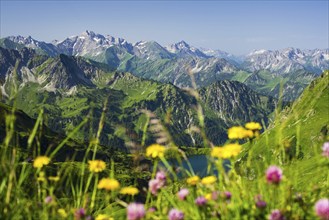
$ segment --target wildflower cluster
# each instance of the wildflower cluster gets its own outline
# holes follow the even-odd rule
[[[159,189],[160,190],[164,185],[165,187],[166,181],[166,174],[162,171],[158,171],[156,174],[156,175],[155,179],[151,179],[149,182],[149,188],[150,192],[154,195],[157,195]]]
[[[269,183],[273,183],[276,184],[280,183],[280,182],[282,179],[282,171],[279,167],[275,166],[271,166],[267,169],[266,174],[266,178]]]
[[[143,204],[137,203],[130,203],[127,207],[127,219],[130,220],[138,220],[142,219],[145,215],[146,214],[145,209]]]
[[[116,179],[108,178],[104,178],[100,180],[97,187],[99,189],[104,189],[108,191],[112,191],[116,190],[120,188],[120,184]]]
[[[204,185],[211,185],[215,183],[217,179],[215,176],[209,176],[202,178],[201,183]]]
[[[152,144],[154,145],[150,145],[146,150],[146,156],[148,157],[155,158],[159,158],[164,157],[164,153],[166,149],[164,146],[157,144]]]
[[[246,124],[245,127],[239,126],[235,126],[228,129],[228,138],[231,139],[238,139],[251,138],[259,136],[259,132],[262,128],[262,127],[259,123],[255,122],[250,122]]]
[[[102,171],[105,170],[106,166],[106,163],[104,161],[100,160],[91,160],[93,161],[88,161],[89,165],[89,169],[92,173],[93,172],[97,173]]]
[[[211,156],[215,158],[229,159],[229,158],[237,156],[241,151],[242,149],[241,145],[237,144],[239,143],[234,143],[232,144],[228,144],[223,147],[213,147],[211,152]]]
[[[120,194],[128,195],[132,195],[133,196],[138,194],[139,192],[139,191],[136,187],[130,186],[126,187],[124,187],[120,190]]]
[[[193,177],[189,177],[186,181],[189,185],[195,185],[199,183],[200,179],[200,177],[198,176],[191,176]]]
[[[255,122],[250,122],[245,125],[245,127],[239,126],[235,126],[228,129],[228,136],[230,140],[249,139],[259,136],[259,132],[262,128],[260,124]],[[238,143],[229,143],[221,147],[213,147],[211,151],[211,155],[213,158],[224,159],[230,159],[230,158],[238,156],[242,150],[242,146]]]
[[[323,198],[316,202],[315,207],[315,211],[318,217],[320,217],[320,219],[325,220],[329,219],[329,199]]]
[[[146,148],[145,155],[153,162],[152,173],[147,170],[147,178],[140,180],[136,178],[135,183],[143,182],[141,186],[136,187],[124,179],[125,173],[116,173],[113,169],[114,163],[108,166],[105,161],[95,159],[83,162],[84,169],[79,173],[81,180],[70,179],[68,186],[72,189],[72,194],[75,198],[71,204],[64,199],[59,198],[58,187],[66,178],[61,171],[53,172],[55,160],[47,156],[39,156],[35,158],[30,166],[35,168],[32,176],[38,187],[37,206],[47,214],[39,215],[40,219],[73,219],[80,220],[87,219],[104,220],[125,219],[132,220],[155,219],[183,220],[192,219],[268,219],[273,220],[296,219],[312,219],[329,220],[329,199],[315,187],[314,191],[306,192],[300,192],[292,187],[291,171],[283,162],[279,163],[275,160],[270,160],[260,164],[257,171],[253,170],[249,171],[252,175],[241,175],[242,170],[236,169],[237,157],[241,152],[243,147],[241,139],[248,139],[250,145],[259,140],[256,138],[262,128],[259,123],[249,122],[244,127],[240,126],[231,127],[228,131],[229,141],[221,147],[213,147],[209,153],[208,162],[205,173],[199,174],[189,167],[185,169],[178,159],[178,165],[181,171],[179,175],[165,156],[166,147],[158,144],[153,144]],[[327,166],[329,155],[329,142],[325,142],[318,154],[322,157],[321,162]],[[111,167],[108,177],[107,174],[107,167]],[[75,182],[80,183],[74,187]],[[46,165],[53,163],[51,167]],[[230,164],[227,170],[226,164]],[[311,206],[312,212],[308,211]]]
[[[178,198],[181,200],[185,200],[189,193],[189,190],[186,188],[182,188],[177,194]]]
[[[33,163],[33,167],[37,168],[41,168],[45,165],[48,165],[50,162],[50,158],[46,156],[39,156],[36,158],[35,159]]]

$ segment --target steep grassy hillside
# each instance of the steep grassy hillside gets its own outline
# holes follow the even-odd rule
[[[284,74],[279,75],[265,70],[260,70],[262,71],[257,71],[253,73],[249,73],[249,75],[243,74],[237,74],[242,76],[238,77],[238,81],[242,82],[261,94],[272,96],[278,98],[281,93],[284,100],[288,101],[292,101],[299,97],[299,96],[303,91],[312,81],[318,77],[318,75],[304,70],[298,70],[294,71]]]
[[[327,166],[319,166],[318,162],[323,160],[319,153],[322,145],[324,141],[328,141],[329,119],[329,71],[322,74],[320,78],[312,82],[303,93],[299,99],[295,101],[292,106],[281,111],[278,109],[277,115],[275,121],[269,126],[268,130],[257,139],[251,148],[247,146],[244,156],[239,161],[239,166],[242,172],[248,176],[253,175],[259,171],[260,173],[266,167],[271,164],[283,165],[287,167],[287,172],[291,175],[295,175],[298,183],[296,186],[304,187],[306,185],[312,183],[322,183],[327,181]],[[242,167],[249,167],[256,163],[258,168],[251,171]]]

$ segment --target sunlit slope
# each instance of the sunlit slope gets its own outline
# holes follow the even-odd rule
[[[298,100],[296,100],[290,108],[284,109],[278,114],[275,120],[270,126],[267,131],[262,134],[259,139],[255,140],[252,148],[247,144],[245,145],[246,149],[242,154],[242,158],[238,160],[237,166],[240,172],[246,175],[250,178],[258,171],[263,172],[264,168],[271,164],[264,164],[266,163],[277,164],[281,166],[286,166],[286,176],[296,175],[297,187],[304,187],[311,182],[320,184],[327,182],[328,162],[321,154],[321,147],[325,141],[328,141],[329,119],[329,73],[327,70],[321,77],[311,83]],[[246,166],[241,165],[246,164]]]

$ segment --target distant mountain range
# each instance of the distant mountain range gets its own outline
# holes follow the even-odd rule
[[[192,84],[190,75],[193,73],[197,87],[207,86],[219,80],[235,80],[246,84],[256,91],[266,95],[279,97],[280,86],[283,87],[283,96],[285,100],[293,100],[298,97],[304,88],[323,71],[329,68],[329,49],[302,50],[293,48],[289,48],[278,51],[262,50],[254,51],[243,57],[235,56],[224,51],[200,48],[194,47],[183,41],[164,47],[154,41],[142,41],[132,44],[121,38],[117,38],[109,35],[104,36],[90,31],[86,31],[78,36],[71,36],[62,41],[55,41],[48,43],[36,40],[31,37],[11,36],[0,40],[0,46],[9,49],[19,49],[26,47],[35,49],[37,53],[53,57],[62,54],[73,56],[82,56],[89,59],[106,64],[115,70],[130,72],[135,75],[147,79],[151,79],[166,83],[171,83],[182,88],[191,86]],[[297,76],[298,80],[294,81]]]
[[[321,49],[307,50],[303,50],[292,48],[285,48],[287,49],[273,51],[267,50],[257,50],[247,55],[242,65],[246,70],[253,71],[266,70],[277,73],[282,74],[288,73],[295,70],[305,70],[317,73],[321,73],[325,70],[329,69],[329,49],[319,50]]]
[[[35,50],[25,47],[19,50],[4,49],[0,47],[0,84],[2,101],[12,106],[14,101],[18,109],[22,110],[32,118],[36,118],[41,108],[45,110],[45,122],[48,127],[59,133],[68,133],[88,115],[91,119],[87,126],[80,130],[75,137],[78,141],[89,141],[97,131],[105,100],[108,100],[104,126],[100,140],[102,145],[123,148],[129,141],[141,142],[147,117],[141,111],[145,109],[155,113],[162,120],[167,122],[168,130],[172,136],[175,143],[181,146],[198,146],[202,144],[202,139],[199,133],[192,132],[192,128],[199,125],[196,113],[193,108],[196,104],[196,99],[187,92],[171,84],[165,84],[150,80],[143,79],[126,72],[120,72],[105,64],[96,62],[80,56],[68,56],[63,54],[53,57],[38,54]],[[206,131],[211,141],[216,144],[222,144],[226,139],[226,128],[235,124],[242,124],[248,121],[268,121],[270,115],[275,107],[276,100],[256,93],[241,82],[221,80],[206,87],[200,88],[201,102],[205,112]],[[157,136],[149,135],[145,142],[151,143],[157,140]]]
[[[144,59],[151,59],[181,57],[189,57],[208,58],[212,57],[219,58],[223,58],[229,61],[234,61],[251,71],[260,70],[268,70],[280,73],[287,73],[295,69],[301,69],[305,68],[319,73],[329,68],[329,49],[302,50],[294,48],[288,48],[274,51],[268,50],[256,50],[244,56],[235,56],[224,51],[211,49],[199,48],[190,45],[183,40],[179,42],[164,47],[154,41],[147,42],[141,41],[134,44],[128,42],[124,39],[115,37],[108,35],[104,36],[90,31],[86,31],[77,36],[71,36],[62,41],[55,40],[51,43],[47,43],[33,39],[31,36],[26,37],[18,36],[12,36],[1,39],[1,46],[11,49],[19,49],[21,45],[32,48],[51,56],[55,56],[62,53],[67,55],[96,57],[111,47],[118,47],[128,53]],[[5,42],[7,40],[13,41],[13,43]]]

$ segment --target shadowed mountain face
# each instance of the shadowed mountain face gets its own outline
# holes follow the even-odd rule
[[[19,150],[21,156],[21,160],[29,161],[37,155],[37,148],[28,148],[27,144],[30,137],[37,121],[31,118],[26,114],[19,110],[15,110],[11,107],[0,102],[0,137],[1,143],[9,133],[11,130],[10,126],[5,125],[9,125],[9,121],[13,121],[14,125],[13,130],[11,141],[9,142],[9,146],[20,146]],[[38,127],[38,134],[34,136],[32,143],[34,145],[39,145],[41,154],[45,154],[45,153],[55,149],[66,137],[64,134],[55,132],[43,124],[41,123]],[[64,161],[68,158],[71,158],[74,154],[77,161],[82,160],[86,149],[86,144],[79,143],[73,140],[68,140],[55,156],[53,160],[60,161]],[[105,156],[98,152],[98,156],[102,157]]]
[[[32,68],[44,62],[47,58],[46,56],[37,55],[37,54],[34,49],[24,48],[18,51],[16,50],[10,50],[0,47],[0,79],[3,81],[6,75],[6,73],[10,72],[11,70],[15,68],[19,68],[25,66],[29,66],[27,67]]]
[[[46,54],[53,57],[62,53],[71,56],[81,56],[99,62],[107,64],[120,71],[130,72],[139,77],[155,80],[166,83],[171,83],[181,88],[191,86],[190,74],[194,74],[195,82],[198,87],[202,87],[207,86],[219,80],[235,80],[246,84],[256,91],[265,95],[279,97],[280,93],[280,84],[282,84],[282,94],[284,99],[288,101],[294,100],[300,95],[304,88],[322,72],[329,68],[329,53],[328,49],[301,50],[294,48],[288,48],[281,50],[274,51],[266,50],[256,50],[245,56],[238,57],[220,50],[204,49],[199,49],[190,45],[183,41],[164,47],[154,41],[142,41],[132,44],[121,38],[117,38],[109,35],[104,36],[90,31],[86,31],[77,36],[69,37],[62,41],[55,41],[51,44],[36,40],[31,37],[14,36],[1,39],[0,46],[10,49],[19,49],[24,46],[35,49],[40,54]],[[295,82],[294,77],[299,79]]]
[[[153,112],[161,119],[165,121],[169,131],[176,143],[181,146],[202,145],[200,134],[187,132],[194,126],[198,126],[198,121],[194,107],[197,101],[190,94],[171,84],[164,84],[154,81],[139,78],[129,73],[115,71],[109,66],[80,57],[61,55],[52,58],[39,55],[30,49],[14,50],[1,49],[0,62],[8,64],[1,69],[1,89],[4,102],[12,104],[12,97],[15,97],[17,107],[25,112],[31,117],[36,118],[41,108],[45,110],[45,122],[53,131],[68,133],[83,120],[86,116],[90,116],[90,122],[75,135],[76,140],[85,141],[90,140],[97,131],[102,113],[105,109],[105,116],[103,129],[100,139],[102,145],[120,148],[125,148],[125,143],[133,141],[139,143],[142,138],[144,130],[147,125],[149,119],[141,112],[146,109]],[[274,107],[273,100],[259,95],[244,85],[238,82],[221,81],[199,90],[201,97],[201,104],[205,110],[206,131],[211,141],[218,145],[226,139],[226,128],[234,124],[243,123],[253,120],[266,122]],[[146,143],[153,143],[157,137],[148,133]]]

